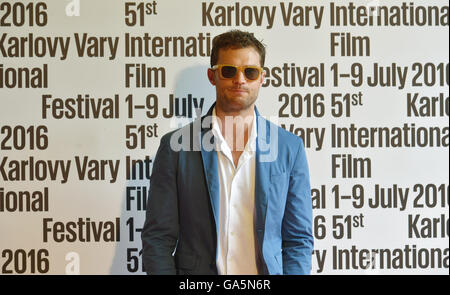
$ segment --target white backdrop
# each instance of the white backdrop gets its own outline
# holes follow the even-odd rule
[[[1,273],[50,274],[142,274],[140,231],[143,225],[151,164],[163,134],[190,121],[194,106],[202,105],[204,114],[215,100],[214,89],[207,80],[210,43],[215,35],[235,28],[250,31],[267,46],[266,69],[268,75],[257,102],[260,114],[304,138],[310,168],[314,213],[315,245],[312,274],[448,274],[449,264],[448,208],[449,198],[449,134],[448,1],[222,1],[178,0],[162,1],[50,0],[46,1],[0,1],[0,8],[0,237]],[[170,102],[175,104],[175,114],[170,111]]]

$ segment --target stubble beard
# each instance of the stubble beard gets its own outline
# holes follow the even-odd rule
[[[253,93],[248,92],[248,97],[242,97],[234,98],[230,97],[226,94],[219,95],[217,92],[216,105],[225,113],[230,113],[230,115],[241,112],[246,111],[253,106],[257,99],[259,90]]]

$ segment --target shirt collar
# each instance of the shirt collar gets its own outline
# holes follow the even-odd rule
[[[212,111],[212,131],[216,139],[216,148],[221,151],[229,150],[231,154],[231,150],[224,138],[220,129],[218,119],[216,115],[215,106]],[[256,117],[256,113],[254,110],[253,115],[253,119],[252,128],[248,140],[244,149],[244,152],[249,152],[251,153],[256,151],[256,140],[257,134]]]

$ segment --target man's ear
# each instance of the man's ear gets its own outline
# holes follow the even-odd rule
[[[207,71],[208,78],[211,84],[215,86],[216,85],[215,80],[215,71],[209,68],[208,69],[208,73]]]
[[[260,86],[263,84],[265,77],[266,74],[264,70],[263,70],[261,74]]]

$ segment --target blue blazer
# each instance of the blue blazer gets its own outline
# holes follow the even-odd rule
[[[144,268],[148,274],[217,274],[216,260],[219,223],[220,186],[219,182],[217,152],[208,145],[214,139],[211,135],[211,116],[214,104],[205,116],[184,127],[163,136],[153,164],[145,223],[142,234]],[[255,199],[256,217],[255,226],[257,261],[261,274],[310,274],[313,244],[312,225],[312,206],[308,165],[302,139],[262,118],[255,107],[257,127],[256,162],[255,171]]]

